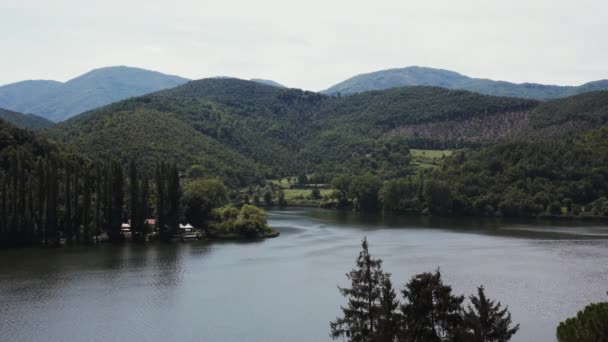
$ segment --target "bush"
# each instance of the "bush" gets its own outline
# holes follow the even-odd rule
[[[570,318],[558,325],[556,334],[559,342],[591,342],[608,341],[608,303],[595,303],[589,305],[577,313],[576,317]]]

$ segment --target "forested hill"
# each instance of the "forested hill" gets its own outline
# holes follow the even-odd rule
[[[142,69],[122,66],[96,69],[63,83],[54,81],[28,81],[5,85],[0,87],[0,107],[19,112],[35,114],[56,122],[62,121],[79,113],[131,97],[177,86],[183,84],[189,80],[183,78]]]
[[[148,165],[155,159],[175,160],[183,170],[194,164],[201,164],[213,175],[224,177],[232,184],[246,184],[257,179],[302,173],[349,174],[375,173],[387,178],[411,172],[408,148],[456,148],[486,146],[502,141],[526,141],[552,139],[589,130],[606,121],[608,92],[595,92],[547,102],[476,94],[471,92],[434,87],[405,87],[363,93],[345,97],[330,96],[294,89],[281,88],[233,78],[213,78],[190,82],[178,87],[126,100],[80,115],[61,124],[48,132],[72,149],[97,157],[116,157],[125,162],[135,154]]]
[[[461,119],[450,119],[439,121],[430,121],[418,123],[405,123],[392,130],[388,135],[395,135],[403,138],[409,142],[410,146],[418,148],[454,148],[487,146],[500,141],[533,140],[541,141],[584,132],[598,127],[608,122],[608,91],[598,91],[578,95],[567,98],[543,102],[531,108],[507,112],[498,112],[480,117],[465,117]]]
[[[52,122],[42,117],[36,115],[30,114],[23,114],[0,108],[0,119],[4,120],[11,123],[20,128],[35,130],[38,130],[51,127],[53,124]]]
[[[17,154],[21,155],[24,160],[32,161],[38,157],[42,157],[47,156],[54,152],[60,152],[59,148],[56,144],[42,136],[31,131],[19,128],[8,122],[0,119],[0,173],[4,170],[8,170],[10,166],[10,156]]]
[[[207,165],[211,173],[231,178],[231,183],[239,182],[246,183],[254,179],[307,172],[335,173],[340,172],[362,173],[370,171],[388,175],[408,171],[409,156],[406,145],[397,137],[384,136],[392,129],[402,124],[486,116],[498,113],[529,110],[538,105],[536,101],[486,96],[467,92],[428,87],[401,88],[340,98],[294,89],[280,88],[232,78],[214,78],[190,82],[178,87],[119,102],[78,116],[63,123],[49,132],[75,150],[96,156],[114,156],[124,161],[134,154],[144,160],[165,159],[177,161],[183,169],[193,164]]]
[[[460,153],[447,161],[441,169],[435,171],[427,181],[435,182],[438,191],[435,205],[429,206],[437,213],[452,213],[476,215],[531,216],[543,214],[560,215],[608,215],[608,127],[604,127],[573,137],[566,137],[551,141],[528,142],[524,141],[503,143],[483,149],[477,152]]]
[[[119,102],[76,117],[61,124],[49,133],[61,139],[74,149],[90,154],[100,154],[111,155],[124,160],[135,154],[146,160],[161,159],[175,160],[183,168],[195,164],[210,165],[211,174],[230,177],[232,181],[246,182],[280,171],[293,173],[299,170],[295,153],[310,121],[310,115],[331,98],[314,93],[265,85],[259,83],[229,78],[215,78],[190,82],[177,88]]]
[[[352,77],[329,88],[322,92],[328,94],[339,94],[346,95],[369,91],[408,86],[436,86],[454,89],[458,89],[496,96],[506,96],[544,100],[567,97],[587,92],[608,89],[608,80],[602,80],[591,82],[578,86],[562,86],[527,83],[518,84],[504,81],[496,81],[488,79],[473,78],[448,70],[414,66],[398,69],[391,69],[362,74]]]

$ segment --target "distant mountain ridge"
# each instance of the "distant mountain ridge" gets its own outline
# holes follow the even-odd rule
[[[128,98],[177,86],[190,81],[185,78],[142,69],[123,66],[115,66],[96,69],[63,83],[55,81],[27,81],[10,84],[0,87],[0,107],[19,112],[36,114],[52,121],[59,122],[86,111]]]
[[[38,130],[47,128],[52,126],[54,123],[42,117],[32,114],[24,114],[0,108],[0,119],[4,120],[14,125],[19,128],[23,129]]]
[[[546,100],[566,97],[588,92],[608,89],[608,80],[593,81],[579,86],[567,86],[547,85],[532,83],[525,83],[519,84],[503,81],[497,81],[488,79],[472,78],[449,70],[412,66],[411,67],[390,69],[357,75],[326,89],[321,93],[348,95],[362,92],[408,86],[434,86],[475,92],[487,95],[516,97],[542,100]]]
[[[287,88],[287,87],[275,81],[271,80],[255,78],[254,78],[249,81],[251,81],[263,84],[277,87],[282,88]]]

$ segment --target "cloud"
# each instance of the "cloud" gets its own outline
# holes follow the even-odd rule
[[[601,0],[566,1],[530,0],[493,1],[481,0],[379,1],[339,0],[282,1],[270,0],[246,1],[208,1],[176,0],[165,2],[134,0],[81,1],[71,0],[39,1],[28,0],[4,0],[0,5],[0,28],[4,33],[2,62],[0,66],[0,84],[35,78],[66,80],[94,68],[111,65],[131,65],[194,78],[227,75],[245,78],[259,77],[306,89],[319,90],[356,74],[386,68],[419,65],[451,69],[468,75],[520,82],[528,81],[559,84],[577,84],[608,77],[608,44],[604,43],[608,25],[605,15],[608,3]]]

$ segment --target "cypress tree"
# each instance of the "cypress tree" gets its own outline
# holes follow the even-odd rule
[[[91,182],[90,167],[85,165],[84,175],[83,188],[83,194],[82,217],[82,223],[85,243],[90,244],[92,243],[91,230],[90,224],[91,222],[90,214],[91,210]]]
[[[73,177],[73,189],[72,193],[73,211],[72,223],[73,227],[74,237],[77,242],[81,242],[81,235],[82,207],[80,203],[80,197],[81,193],[80,180],[79,178],[80,170],[75,170]]]
[[[148,232],[147,230],[146,221],[149,216],[149,207],[148,203],[149,195],[149,181],[147,178],[143,178],[141,182],[140,198],[138,202],[139,204],[139,208],[138,212],[140,216],[139,219],[142,225],[141,228],[142,237],[145,241],[145,236]]]
[[[45,233],[45,205],[46,200],[45,179],[45,165],[43,160],[39,159],[36,164],[37,187],[36,191],[36,195],[37,199],[36,206],[37,212],[36,212],[37,238],[39,240],[45,238],[46,234]]]
[[[167,217],[166,217],[168,228],[169,226],[168,235],[169,237],[176,234],[179,226],[180,207],[181,201],[181,187],[179,178],[179,174],[177,168],[175,164],[167,169]]]
[[[7,214],[8,216],[7,209],[6,179],[4,176],[0,176],[0,234],[0,241],[7,242],[9,238],[4,234],[6,234],[7,222]]]
[[[102,165],[96,163],[95,182],[95,211],[94,213],[95,229],[93,233],[97,242],[97,240],[102,231],[103,215],[104,206],[103,203],[105,197],[103,191],[103,170]]]
[[[72,211],[71,184],[71,168],[69,162],[66,161],[64,165],[65,170],[64,191],[65,210],[64,217],[64,227],[66,234],[66,239],[69,244],[73,242],[74,230],[72,222]]]
[[[143,222],[141,222],[140,207],[139,201],[140,201],[139,187],[139,183],[137,171],[136,163],[134,159],[132,159],[129,164],[129,203],[131,226],[132,236],[135,238],[139,238],[141,237]]]
[[[109,166],[108,198],[109,200],[109,226],[108,228],[111,241],[122,241],[123,237],[121,233],[121,227],[123,220],[124,192],[123,173],[120,164],[116,162],[112,162]]]
[[[60,236],[57,229],[57,186],[58,188],[57,179],[57,172],[54,157],[50,157],[47,161],[46,168],[46,185],[47,183],[46,192],[46,214],[45,221],[46,231],[45,244],[47,244],[51,241],[53,241],[55,245],[59,245],[60,240]]]
[[[166,218],[166,214],[165,201],[166,193],[164,175],[164,163],[157,163],[155,171],[155,181],[157,197],[156,209],[157,225],[163,238],[167,238]]]
[[[341,294],[348,299],[348,305],[341,307],[343,316],[330,323],[331,333],[331,338],[336,339],[343,337],[347,337],[349,341],[358,342],[363,342],[372,341],[378,327],[378,321],[381,309],[382,283],[386,276],[382,270],[382,260],[372,258],[369,253],[367,240],[365,237],[362,241],[362,249],[356,262],[356,268],[346,275],[351,282],[351,288],[343,288],[339,287]]]

